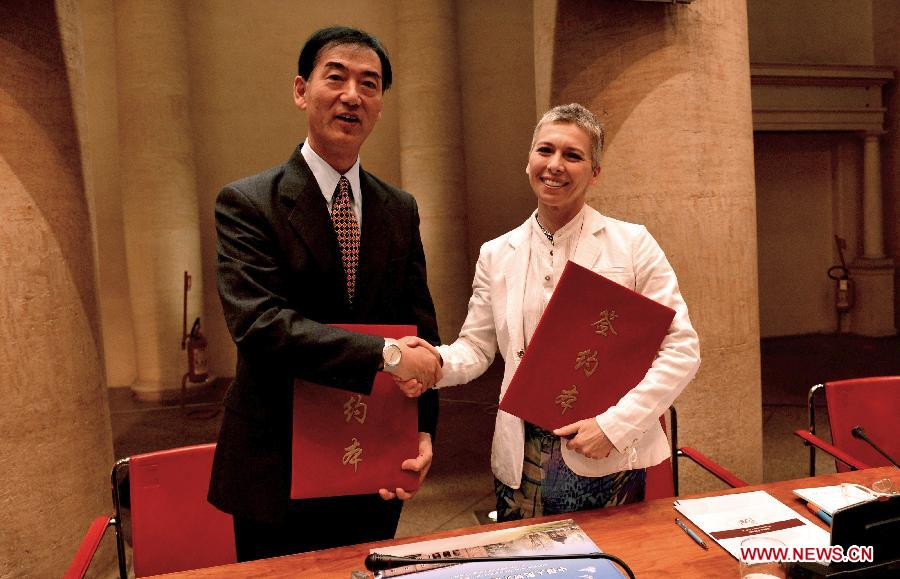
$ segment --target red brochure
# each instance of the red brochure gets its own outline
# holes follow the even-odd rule
[[[600,414],[613,405],[644,378],[675,315],[675,311],[569,260],[520,363],[500,404],[500,409],[549,430]]]
[[[367,396],[344,390],[297,380],[294,387],[293,414],[291,498],[296,499],[376,493],[379,488],[415,490],[419,487],[418,473],[401,470],[400,465],[405,460],[418,455],[418,399],[405,397],[388,373],[379,372],[376,376],[371,394]],[[416,327],[405,325],[366,325],[334,324],[349,331],[398,339],[416,333]]]

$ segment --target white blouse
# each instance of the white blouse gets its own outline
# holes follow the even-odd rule
[[[536,221],[536,210],[530,218],[530,253],[524,291],[523,314],[525,345],[527,346],[558,282],[567,261],[574,257],[584,222],[584,206],[575,217],[553,234],[554,241],[550,242]]]

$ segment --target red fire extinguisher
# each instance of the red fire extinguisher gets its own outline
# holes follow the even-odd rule
[[[188,366],[188,378],[191,383],[203,383],[209,378],[208,367],[207,349],[208,343],[201,330],[199,316],[195,321],[187,338]]]
[[[846,314],[853,308],[855,298],[854,283],[849,274],[849,270],[845,261],[843,251],[846,247],[846,240],[836,235],[834,235],[841,265],[832,266],[827,273],[828,277],[836,282],[835,289],[835,307],[837,314],[837,332],[841,334],[842,328],[842,318]]]

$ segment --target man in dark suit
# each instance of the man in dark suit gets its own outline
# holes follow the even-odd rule
[[[293,383],[298,379],[368,395],[377,370],[392,372],[406,396],[419,396],[419,456],[403,462],[403,468],[425,474],[430,466],[437,415],[437,394],[430,388],[440,377],[440,366],[433,348],[410,348],[405,340],[394,341],[350,332],[327,325],[334,323],[416,324],[419,335],[432,344],[439,343],[434,307],[426,282],[426,271],[416,203],[412,196],[385,183],[359,167],[359,150],[381,114],[384,91],[390,87],[393,71],[380,41],[361,31],[337,26],[313,33],[301,51],[294,86],[294,104],[308,116],[308,137],[285,164],[227,185],[217,197],[216,210],[219,291],[227,323],[238,350],[236,377],[225,398],[225,412],[216,451],[209,494],[210,503],[233,515],[238,556],[241,561],[394,537],[402,502],[412,495],[403,489],[383,490],[378,494],[303,500],[290,500],[292,408]]]

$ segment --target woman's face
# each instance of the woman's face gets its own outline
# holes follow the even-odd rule
[[[539,206],[550,207],[574,215],[584,204],[587,188],[596,180],[601,168],[592,169],[590,139],[587,133],[575,124],[559,122],[550,122],[541,126],[531,149],[526,170],[532,188],[537,198]]]

